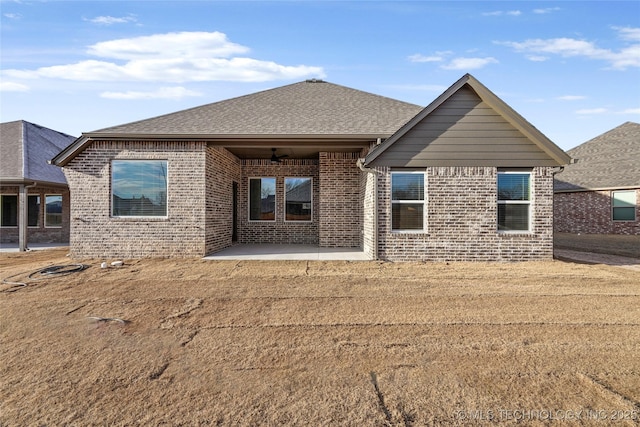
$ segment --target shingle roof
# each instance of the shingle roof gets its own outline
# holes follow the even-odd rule
[[[107,134],[144,135],[210,135],[214,136],[235,135],[370,135],[389,136],[421,110],[420,106],[314,79],[288,85],[144,120],[99,130],[85,134],[89,136]]]
[[[0,124],[0,180],[9,181],[38,181],[51,183],[66,184],[66,180],[61,169],[46,162],[74,141],[75,137],[25,121],[20,120]]]
[[[627,122],[568,151],[572,158],[577,159],[577,163],[566,166],[563,172],[555,175],[554,191],[570,191],[590,189],[610,189],[636,187],[640,189],[640,124],[632,122]]]

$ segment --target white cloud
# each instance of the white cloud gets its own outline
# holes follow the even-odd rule
[[[134,15],[128,15],[130,16],[123,17],[101,16],[89,19],[84,20],[90,22],[97,24],[104,25],[109,25],[127,23],[138,22]]]
[[[173,32],[169,33],[113,40],[99,43],[89,46],[88,53],[97,57],[128,60],[165,58],[169,57],[178,58],[217,58],[228,57],[238,54],[244,54],[249,52],[249,48],[229,41],[225,33],[217,32]]]
[[[410,62],[422,63],[427,62],[439,62],[444,60],[445,59],[441,56],[435,55],[429,56],[425,56],[421,54],[415,54],[408,57],[408,58]]]
[[[18,13],[6,13],[2,15],[6,17],[6,18],[14,20],[18,20],[22,18],[22,15]]]
[[[607,113],[609,110],[605,108],[594,108],[592,109],[585,109],[577,110],[575,113],[579,115],[595,115]]]
[[[546,14],[561,10],[561,8],[559,7],[551,7],[547,8],[541,8],[535,9],[534,8],[533,13],[538,14]]]
[[[180,86],[176,87],[162,87],[154,91],[148,92],[137,91],[117,92],[104,92],[100,94],[101,97],[111,99],[131,100],[134,99],[173,99],[175,100],[187,97],[194,97],[201,96],[202,94],[185,88]]]
[[[613,29],[617,30],[621,39],[625,40],[636,41],[640,41],[640,28],[624,27],[613,27]]]
[[[501,16],[505,15],[510,16],[519,16],[523,13],[519,10],[514,10],[510,11],[495,11],[482,13],[483,16]]]
[[[479,58],[481,57],[471,58],[459,57],[452,60],[447,64],[441,66],[442,69],[451,70],[470,70],[479,69],[484,67],[492,63],[498,63],[499,61],[493,57],[489,57]]]
[[[44,78],[61,79],[77,81],[138,81],[179,83],[198,81],[230,81],[253,82],[310,77],[325,77],[322,67],[300,65],[290,66],[234,55],[247,53],[249,48],[230,42],[225,34],[217,32],[181,32],[106,41],[89,46],[88,53],[107,60],[88,59],[76,63],[43,67],[33,70],[6,70],[4,74],[13,78],[29,79]],[[124,60],[124,62],[109,61],[110,59]]]
[[[630,108],[632,109],[627,109],[620,112],[620,114],[640,114],[640,108]]]
[[[640,43],[630,45],[623,47],[616,51],[599,47],[594,43],[589,41],[570,38],[553,38],[551,39],[530,39],[523,42],[495,42],[498,44],[508,46],[519,52],[524,52],[530,60],[540,60],[541,56],[538,54],[547,54],[558,55],[564,57],[582,57],[595,60],[600,60],[608,62],[613,69],[623,70],[632,67],[640,67]],[[640,28],[632,28],[626,27],[617,29],[621,38],[625,40],[640,41]]]
[[[565,96],[560,96],[556,98],[557,100],[570,101],[583,100],[588,98],[586,96],[578,95],[563,95]]]
[[[526,58],[533,62],[543,62],[548,60],[549,58],[550,57],[539,55],[527,55]]]
[[[19,83],[13,82],[1,81],[0,84],[0,92],[25,92],[29,91],[29,87],[26,85]]]

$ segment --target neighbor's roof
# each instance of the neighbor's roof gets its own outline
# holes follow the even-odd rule
[[[0,180],[6,183],[24,183],[32,181],[55,184],[66,184],[66,180],[61,169],[46,162],[74,141],[75,137],[25,121],[20,120],[0,124]]]
[[[640,188],[640,124],[632,122],[627,122],[568,151],[572,158],[577,159],[577,163],[566,166],[564,171],[555,175],[554,191],[561,192],[607,189]]]
[[[313,138],[340,138],[344,139],[363,138],[371,139],[388,137],[421,110],[420,106],[319,80],[313,79],[276,88],[139,121],[85,133],[71,146],[52,160],[55,164],[63,166],[85,148],[92,139],[203,139],[207,140],[226,139],[294,138],[301,140]]]

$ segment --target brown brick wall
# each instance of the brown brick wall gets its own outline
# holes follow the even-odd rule
[[[612,191],[607,190],[601,191],[591,191],[564,193],[555,193],[554,198],[555,231],[565,233],[604,234],[615,234],[640,235],[640,197],[640,189],[636,189],[636,221],[612,221]]]
[[[239,243],[305,244],[318,244],[319,190],[318,161],[314,159],[283,159],[281,163],[274,165],[267,159],[259,159],[255,160],[242,160],[242,180],[240,184],[238,213],[239,235]],[[284,222],[284,177],[312,177],[313,189],[312,222]],[[249,178],[265,178],[268,177],[276,177],[276,208],[275,221],[249,221],[248,206],[248,194]]]
[[[360,191],[361,179],[361,172],[356,163],[360,153],[333,153],[321,152],[319,156],[319,200],[319,246],[324,247],[362,247],[362,239],[363,203]]]
[[[66,166],[64,171],[72,193],[71,204],[72,215],[70,241],[72,257],[77,258],[129,258],[153,256],[158,257],[180,257],[201,256],[205,254],[205,160],[206,142],[187,142],[181,143],[156,141],[105,141],[93,143]],[[110,215],[111,159],[143,159],[168,160],[168,218],[115,218]]]
[[[532,177],[532,213],[533,217],[531,234],[500,234],[497,230],[497,205],[496,201],[497,169],[492,167],[427,167],[427,227],[425,233],[400,233],[391,231],[390,172],[389,168],[380,168],[378,196],[379,258],[393,261],[423,260],[436,261],[520,261],[553,259],[552,220],[552,176],[550,168],[535,168]]]
[[[68,243],[70,230],[70,201],[69,190],[58,187],[48,187],[39,186],[27,189],[28,195],[40,195],[40,201],[39,219],[37,227],[28,227],[27,232],[27,247],[29,243]],[[62,223],[61,227],[45,227],[45,195],[62,195]],[[0,227],[0,242],[5,243],[19,243],[19,230],[17,226],[15,227]],[[19,186],[0,186],[0,194],[5,195],[15,195],[19,197]],[[20,218],[18,218],[18,225],[20,222]]]

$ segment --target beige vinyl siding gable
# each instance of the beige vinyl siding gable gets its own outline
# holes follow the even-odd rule
[[[471,87],[466,84],[409,130],[377,157],[375,163],[393,167],[469,166],[490,166],[513,167],[554,166],[558,164],[534,143],[479,97]]]

